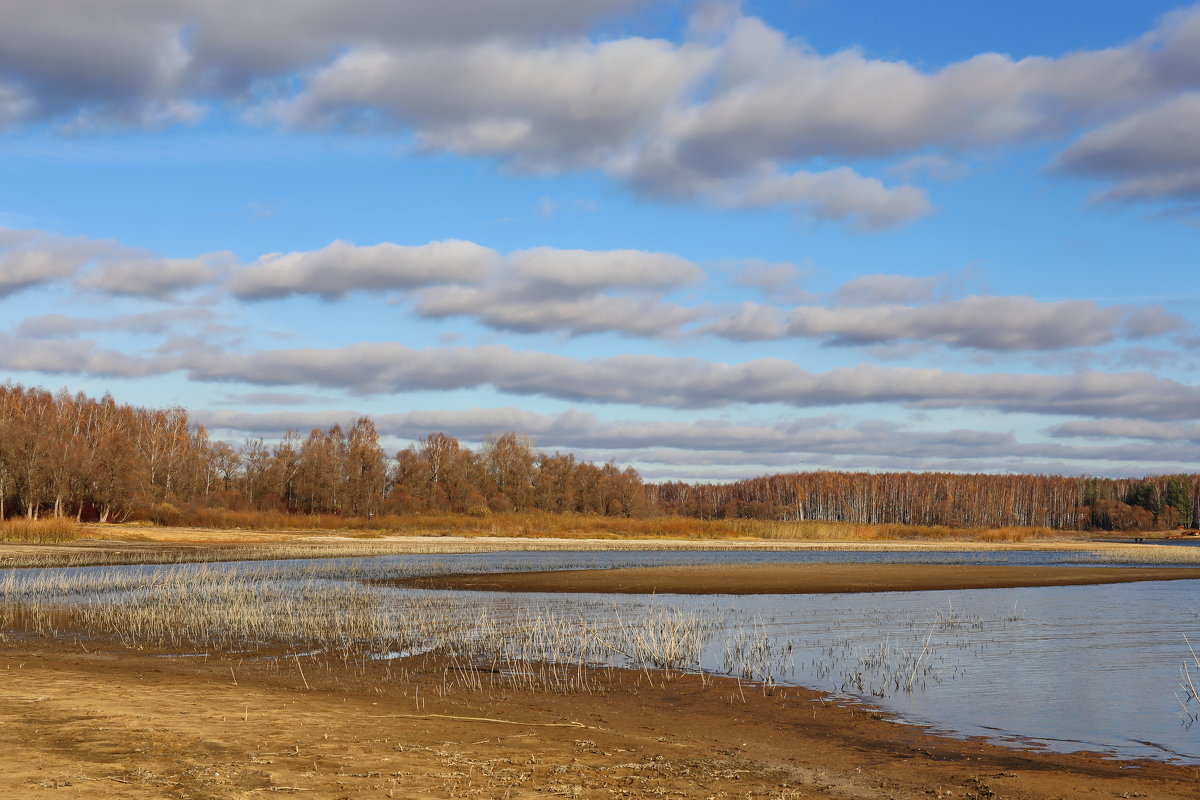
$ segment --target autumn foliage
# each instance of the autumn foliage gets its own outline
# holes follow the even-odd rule
[[[1138,530],[1200,524],[1200,475],[1181,475],[1128,479],[1031,475],[816,472],[771,475],[727,484],[645,483],[634,469],[579,461],[572,454],[539,452],[519,433],[498,433],[476,450],[443,433],[432,433],[391,456],[382,449],[374,422],[368,417],[304,435],[292,431],[275,443],[250,438],[239,445],[214,440],[181,409],[147,409],[118,404],[109,396],[100,399],[7,384],[0,386],[0,518],[70,518],[99,522],[143,519],[162,524],[263,527],[291,527],[302,514],[314,527],[332,527],[354,518],[356,527],[370,529],[414,519],[450,515],[481,520],[481,530],[495,527],[503,514],[507,525],[530,527],[528,520],[547,514],[639,519],[654,516],[683,530],[685,518],[709,521],[761,520],[918,528]]]
[[[935,526],[984,529],[1043,528],[1066,530],[1136,530],[1163,529],[1200,524],[1200,475],[1157,476],[1137,479],[1111,479],[1046,475],[1003,475],[905,472],[889,473],[811,472],[773,475],[727,484],[662,483],[646,486],[650,502],[664,512],[709,519],[730,518],[817,520],[876,525]]]
[[[109,395],[97,401],[85,395],[0,385],[0,517],[73,517],[104,522],[145,519],[162,524],[194,524],[204,518],[241,513],[349,517],[369,520],[395,514],[454,513],[482,516],[497,512],[537,511],[635,517],[651,513],[640,476],[635,470],[577,461],[573,455],[536,453],[525,438],[510,432],[491,437],[477,451],[463,446],[454,438],[436,432],[390,458],[380,446],[377,428],[367,416],[354,420],[348,428],[313,429],[306,437],[292,431],[274,444],[251,438],[238,446],[211,440],[202,426],[190,424],[185,409],[145,409],[117,404]]]

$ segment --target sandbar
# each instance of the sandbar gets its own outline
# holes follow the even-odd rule
[[[1200,580],[1200,567],[1003,566],[924,564],[821,564],[675,566],[523,572],[441,576],[394,580],[387,583],[425,588],[497,591],[642,594],[655,593],[701,594],[813,594],[974,589],[1082,585],[1168,580]]]

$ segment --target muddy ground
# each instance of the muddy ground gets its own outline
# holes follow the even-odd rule
[[[1116,762],[1095,754],[1058,755],[936,737],[918,728],[893,723],[869,709],[840,706],[814,693],[796,689],[771,693],[733,681],[608,670],[597,678],[609,687],[599,692],[566,694],[505,688],[503,676],[487,674],[484,688],[467,691],[437,662],[324,666],[310,659],[262,661],[164,657],[152,653],[105,650],[83,643],[7,639],[0,647],[0,798],[261,798],[291,795],[312,798],[860,798],[908,800],[918,798],[1194,798],[1200,794],[1200,772],[1194,767]]]
[[[400,579],[389,583],[443,589],[585,593],[768,594],[881,592],[1081,585],[1161,580],[1200,580],[1200,567],[1084,567],[912,564],[813,564],[674,566],[479,574]]]

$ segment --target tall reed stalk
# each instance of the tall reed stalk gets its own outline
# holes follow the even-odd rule
[[[546,607],[481,607],[440,593],[398,592],[362,582],[331,579],[318,564],[309,569],[248,566],[235,567],[179,566],[147,570],[51,570],[30,574],[7,573],[0,581],[0,629],[19,634],[111,640],[126,648],[181,653],[239,653],[243,657],[319,658],[345,666],[379,663],[432,653],[449,665],[446,679],[467,687],[498,683],[558,691],[597,690],[598,673],[590,668],[612,662],[611,653],[625,655],[624,666],[640,669],[698,670],[701,650],[713,631],[712,616],[680,611],[662,611],[625,619],[587,618]],[[356,571],[343,564],[336,568],[340,575]]]
[[[1197,688],[1197,682],[1200,682],[1200,658],[1186,634],[1183,635],[1189,651],[1190,659],[1185,659],[1181,666],[1181,681],[1179,687],[1182,693],[1177,693],[1176,697],[1180,705],[1184,724],[1189,727],[1200,719],[1200,692]]]

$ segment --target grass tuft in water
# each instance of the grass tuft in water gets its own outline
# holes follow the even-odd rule
[[[1185,659],[1181,666],[1181,679],[1176,697],[1180,704],[1183,723],[1188,728],[1200,720],[1200,693],[1197,688],[1197,684],[1200,680],[1200,658],[1188,637],[1184,633],[1184,640],[1188,647],[1190,659]]]

